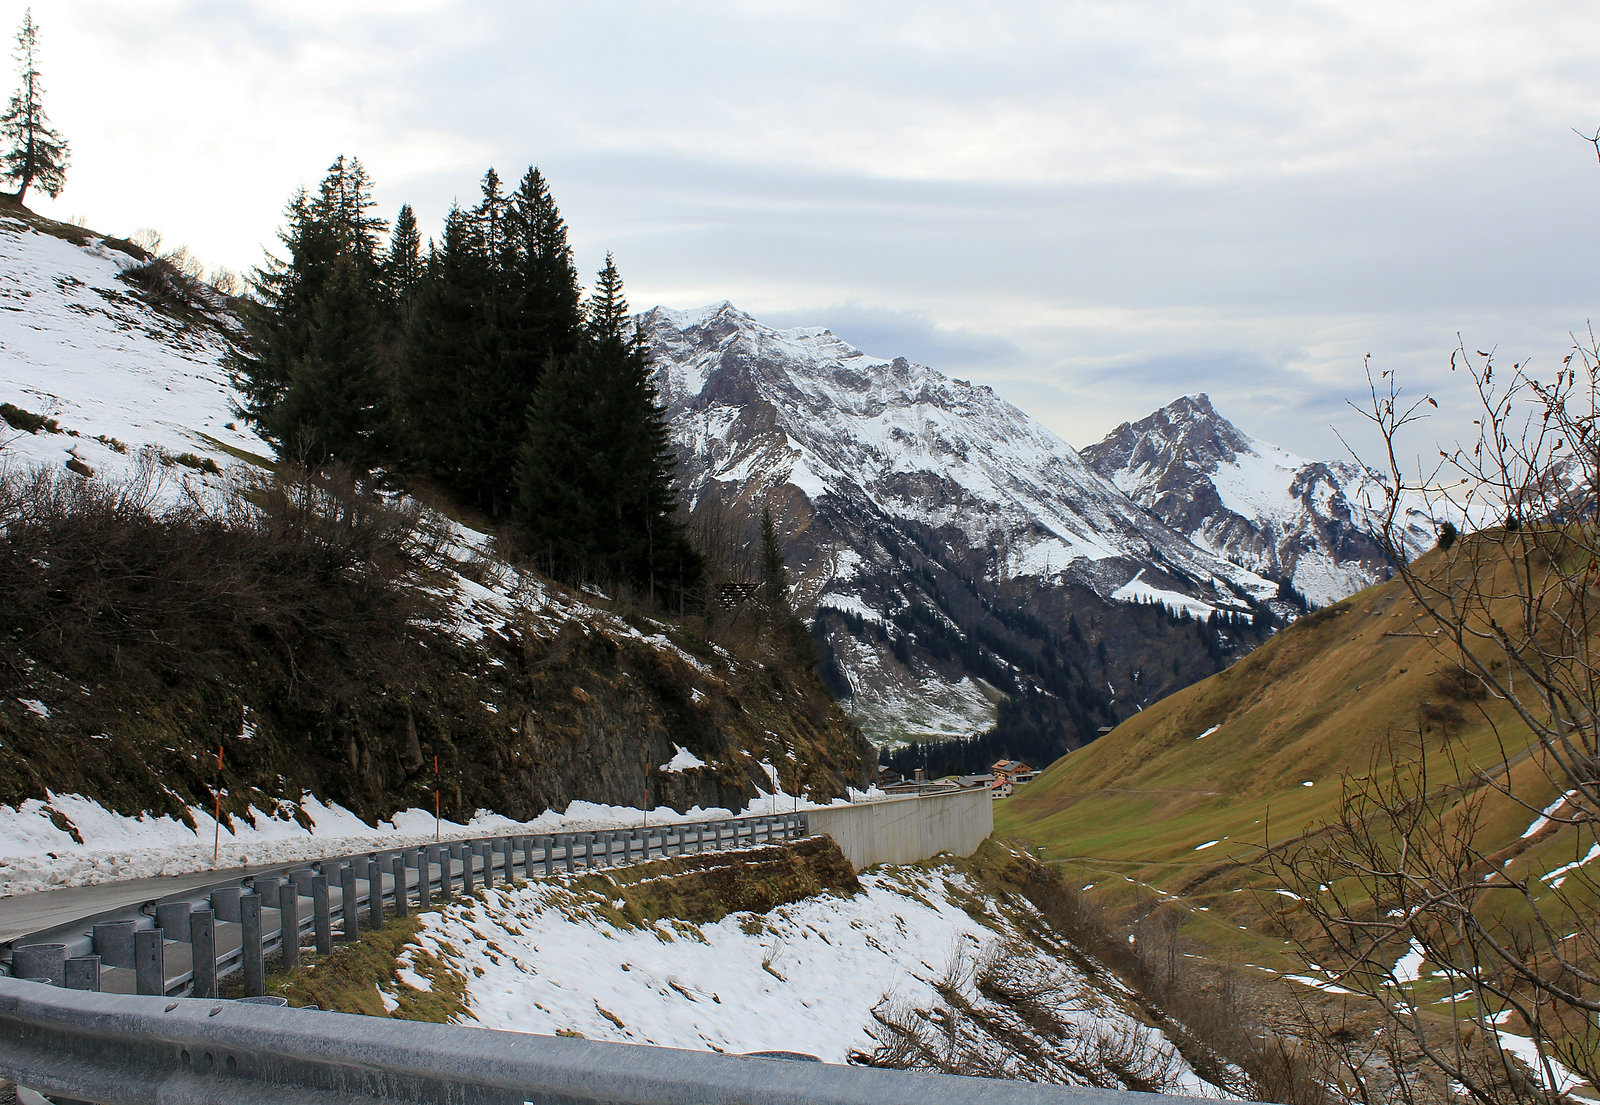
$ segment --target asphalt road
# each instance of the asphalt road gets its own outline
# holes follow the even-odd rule
[[[0,943],[10,942],[19,937],[87,917],[156,900],[197,887],[283,868],[284,863],[251,867],[209,870],[174,876],[164,876],[32,893],[0,898]]]

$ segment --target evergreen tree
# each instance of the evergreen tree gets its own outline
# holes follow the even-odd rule
[[[425,273],[419,230],[413,209],[408,203],[399,209],[389,239],[389,247],[382,263],[381,277],[384,295],[398,322],[403,325],[407,322]]]
[[[483,445],[482,418],[484,398],[479,384],[492,357],[493,337],[486,322],[485,305],[493,279],[474,217],[454,206],[446,218],[441,240],[431,254],[428,270],[418,292],[417,305],[400,365],[398,396],[404,429],[407,461],[411,469],[439,480],[447,490],[481,506],[481,479],[483,467],[513,464],[514,455],[494,457]]]
[[[385,454],[383,434],[388,417],[387,388],[383,379],[380,352],[380,322],[369,279],[355,258],[343,255],[334,261],[325,285],[310,310],[307,349],[294,361],[284,399],[271,409],[265,424],[272,438],[284,444],[291,454],[301,454],[313,467],[339,460],[359,473],[380,464]]]
[[[17,184],[16,201],[22,203],[31,185],[53,198],[58,196],[64,187],[70,152],[67,141],[50,126],[42,105],[42,81],[37,66],[37,28],[32,19],[31,8],[26,10],[16,41],[21,83],[0,120],[0,176]]]
[[[328,168],[314,205],[315,216],[333,236],[340,254],[351,257],[365,270],[363,277],[375,277],[379,269],[379,238],[387,226],[375,212],[376,203],[372,196],[372,182],[358,158],[347,158],[342,154]]]
[[[789,591],[786,567],[782,551],[770,510],[763,508],[760,533],[761,547],[760,555],[761,591],[763,604],[776,613],[789,614]]]
[[[554,574],[566,579],[625,583],[642,589],[652,601],[682,602],[699,585],[704,565],[675,516],[677,505],[672,482],[674,463],[662,410],[653,387],[648,359],[635,331],[627,324],[628,310],[615,264],[609,254],[593,297],[585,339],[574,353],[554,358],[545,371],[531,407],[519,465],[517,520],[533,554]]]
[[[287,226],[280,235],[287,257],[270,257],[254,275],[257,306],[246,315],[252,341],[233,361],[234,373],[246,397],[246,409],[269,439],[282,446],[307,450],[307,461],[318,462],[336,457],[362,469],[378,462],[384,451],[382,425],[388,414],[378,236],[385,224],[372,213],[371,182],[359,160],[341,156],[331,165],[314,199],[300,190],[290,202]]]
[[[530,394],[544,365],[551,357],[571,352],[576,347],[583,329],[582,297],[565,224],[550,194],[547,183],[536,168],[530,168],[509,200],[506,216],[507,256],[506,275],[511,302],[506,329],[506,350],[511,370],[526,383]]]

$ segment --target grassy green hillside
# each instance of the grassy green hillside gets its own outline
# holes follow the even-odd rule
[[[1530,736],[1503,703],[1487,701],[1401,584],[1393,582],[1368,589],[1300,621],[1230,669],[1160,701],[1091,745],[1056,762],[996,812],[997,829],[1027,839],[1045,858],[1082,868],[1087,882],[1110,872],[1215,907],[1255,928],[1266,919],[1255,895],[1238,893],[1245,886],[1276,890],[1250,868],[1268,842],[1281,842],[1339,814],[1342,776],[1387,771],[1385,750],[1392,742],[1412,750],[1417,746],[1487,769],[1525,750]],[[1554,786],[1526,760],[1513,773],[1520,797],[1540,808],[1557,794]],[[1514,802],[1490,802],[1492,831],[1513,840],[1530,822],[1526,809]]]
[[[1289,972],[1348,965],[1305,896],[1321,906],[1332,900],[1373,939],[1372,977],[1394,975],[1429,1016],[1460,1018],[1461,973],[1431,952],[1412,979],[1399,962],[1421,931],[1409,912],[1428,893],[1458,898],[1500,938],[1545,948],[1547,969],[1589,975],[1595,966],[1593,917],[1600,914],[1595,875],[1582,867],[1595,835],[1580,810],[1576,824],[1546,823],[1539,814],[1575,782],[1553,768],[1526,723],[1462,667],[1463,653],[1398,580],[1369,589],[1300,621],[1230,669],[1153,705],[1090,746],[1059,760],[995,811],[998,831],[1020,838],[1116,914],[1141,916],[1163,901],[1182,919],[1183,935],[1209,958]],[[1426,585],[1459,592],[1470,568],[1494,599],[1484,607],[1500,625],[1518,626],[1512,574],[1525,564],[1482,555],[1491,534],[1470,551],[1432,552],[1416,565]],[[1321,863],[1315,856],[1355,857],[1365,841],[1373,846],[1371,870],[1385,870],[1403,847],[1422,852],[1450,877],[1424,887]],[[1592,1026],[1554,1027],[1568,1011],[1547,1008],[1545,1032],[1586,1054],[1595,1046]],[[1506,1015],[1499,995],[1493,1007],[1464,1015],[1512,1032],[1529,1032],[1523,1011]],[[1534,639],[1547,648],[1557,618],[1530,619]],[[1507,661],[1489,645],[1479,654],[1499,676]],[[1438,947],[1466,945],[1441,928]],[[1560,619],[1563,633],[1582,619],[1569,613]],[[1510,1000],[1533,1000],[1512,987]]]

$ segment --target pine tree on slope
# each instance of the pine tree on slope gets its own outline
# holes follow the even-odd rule
[[[26,10],[17,38],[16,59],[21,67],[21,83],[0,120],[0,176],[17,184],[15,199],[20,205],[31,185],[54,199],[63,190],[70,152],[68,142],[50,126],[42,105],[42,81],[37,66],[37,28],[32,19],[31,8]]]
[[[642,589],[649,599],[681,603],[699,584],[704,566],[675,517],[677,503],[672,484],[674,461],[661,408],[651,381],[648,360],[628,319],[628,308],[613,260],[608,257],[591,304],[586,341],[574,352],[550,361],[529,411],[527,434],[518,469],[518,524],[534,556],[553,574],[570,580],[628,584]]]
[[[426,270],[422,254],[420,234],[413,209],[408,203],[399,208],[389,239],[389,246],[381,265],[381,282],[385,298],[399,325],[407,324]]]
[[[299,191],[289,204],[287,228],[279,235],[288,257],[268,259],[252,277],[259,306],[246,315],[253,340],[233,361],[234,375],[246,397],[245,409],[271,441],[306,453],[306,461],[316,464],[335,457],[363,469],[382,460],[383,421],[387,418],[383,337],[378,236],[385,224],[372,213],[371,182],[359,160],[340,156],[330,167],[314,199]],[[325,336],[319,332],[332,322],[336,331]],[[334,431],[334,423],[346,423],[347,431]]]

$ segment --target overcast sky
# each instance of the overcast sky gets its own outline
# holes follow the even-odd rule
[[[1457,340],[1553,371],[1594,311],[1600,163],[1574,130],[1600,127],[1600,4],[1536,2],[1214,3],[672,2],[473,0],[51,0],[36,3],[48,113],[73,145],[67,191],[35,208],[115,234],[151,226],[211,264],[247,270],[272,240],[288,197],[343,151],[366,162],[386,215],[409,201],[431,231],[456,197],[470,205],[486,166],[513,180],[534,163],[548,176],[587,275],[613,250],[634,306],[690,307],[726,298],[766,322],[824,325],[872,354],[901,355],[991,386],[1079,447],[1185,392],[1204,391],[1244,430],[1310,456],[1340,454],[1331,426],[1354,422],[1343,401],[1361,393],[1363,355],[1445,401],[1428,434],[1455,437],[1462,422],[1445,367]],[[26,4],[0,0],[0,23],[13,34]]]

